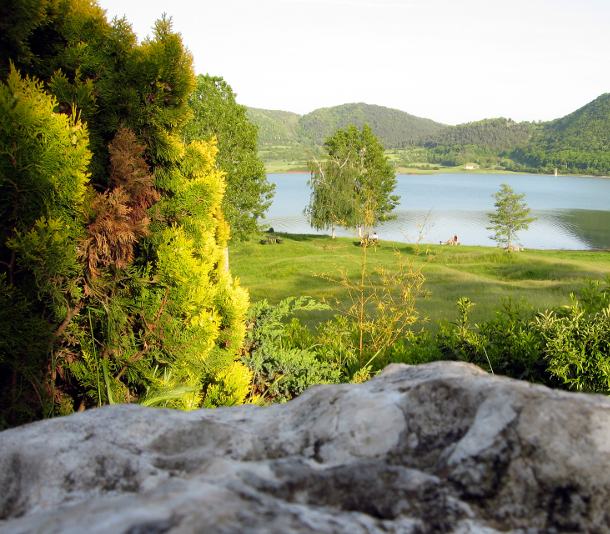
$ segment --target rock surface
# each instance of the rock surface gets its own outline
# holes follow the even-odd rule
[[[0,432],[0,533],[117,533],[121,534],[206,533],[399,533],[403,534],[520,532],[525,533],[579,532],[610,533],[610,399],[602,396],[565,393],[489,374],[470,364],[441,362],[418,366],[390,365],[381,375],[361,385],[315,386],[288,404],[263,408],[251,406],[184,412],[127,405],[115,405]]]

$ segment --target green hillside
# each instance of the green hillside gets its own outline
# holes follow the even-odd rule
[[[571,149],[575,150],[591,152],[610,149],[610,93],[605,93],[590,103],[570,114],[545,124],[543,128],[535,138],[533,145],[541,147],[550,151]]]
[[[516,123],[510,119],[500,118],[494,118],[448,127],[433,135],[419,139],[415,145],[430,148],[435,148],[439,146],[472,145],[495,152],[500,152],[509,148],[523,145],[531,139],[535,126],[528,122]]]
[[[247,107],[247,115],[251,122],[259,127],[258,136],[258,141],[259,145],[286,145],[298,142],[299,140],[298,130],[300,115],[290,112],[275,110],[267,110]]]
[[[431,135],[421,137],[412,142],[412,146],[426,151],[425,157],[428,163],[439,164],[445,166],[460,166],[470,163],[486,169],[494,168],[498,169],[503,158],[506,159],[507,153],[518,147],[526,146],[534,131],[539,126],[528,122],[517,123],[511,119],[499,118],[494,118],[453,126],[449,126]],[[406,155],[403,159],[407,162]]]
[[[527,168],[531,171],[544,172],[552,172],[556,167],[560,172],[567,173],[606,175],[610,174],[610,94],[606,93],[569,115],[544,124],[537,130],[528,146],[514,151],[511,156],[517,163],[519,170]]]
[[[487,169],[534,173],[553,173],[556,168],[560,174],[610,175],[610,92],[566,116],[546,123],[517,122],[503,118],[494,118],[453,126],[447,126],[394,109],[361,103],[322,108],[302,116],[295,113],[248,108],[248,116],[259,128],[259,143],[260,155],[272,173],[288,170],[305,170],[310,155],[319,153],[326,138],[339,128],[347,128],[351,123],[361,128],[364,123],[369,124],[386,149],[392,153],[392,161],[402,173],[426,169],[431,172],[430,166],[460,167],[469,163]]]
[[[374,135],[378,137],[386,149],[401,148],[407,145],[415,138],[433,134],[443,129],[445,125],[426,119],[417,117],[402,111],[385,107],[360,103],[356,103],[326,108],[321,108],[301,117],[299,123],[305,136],[309,137],[318,145],[323,144],[326,138],[339,128],[347,128],[350,124],[361,128],[365,123],[371,126]]]
[[[374,134],[378,137],[386,149],[399,148],[411,144],[414,139],[423,136],[431,135],[443,129],[446,126],[428,119],[419,118],[402,111],[381,106],[358,103],[319,109],[303,116],[287,112],[248,108],[248,116],[252,122],[259,126],[259,146],[270,145],[284,145],[298,143],[309,145],[323,145],[327,137],[331,135],[339,128],[346,128],[352,124],[361,128],[364,123],[370,125]]]
[[[459,166],[472,162],[484,168],[503,168],[509,171],[552,174],[557,169],[560,174],[610,175],[610,94],[605,94],[580,109],[564,117],[545,123],[516,122],[502,118],[484,120],[445,128],[441,131],[414,141],[413,146],[427,150],[427,162],[436,164]]]

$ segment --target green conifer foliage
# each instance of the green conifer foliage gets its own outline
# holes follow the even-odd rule
[[[154,36],[135,49],[126,76],[138,90],[139,107],[123,109],[122,124],[108,149],[111,161],[108,185],[91,205],[93,213],[87,246],[89,292],[95,302],[89,332],[81,326],[79,337],[84,355],[75,355],[68,366],[71,376],[87,392],[82,405],[134,400],[145,394],[146,398],[164,398],[164,405],[190,409],[201,405],[208,384],[216,374],[232,366],[244,333],[243,323],[248,305],[248,295],[227,272],[223,250],[229,237],[229,230],[220,209],[225,188],[224,175],[214,166],[217,149],[212,143],[196,142],[185,145],[178,136],[191,114],[185,102],[194,85],[191,58],[166,19],[156,23]],[[102,368],[102,387],[95,389],[85,354],[97,358],[97,368]]]
[[[235,360],[245,333],[244,321],[249,302],[248,295],[230,275],[226,268],[224,252],[229,234],[221,209],[224,187],[224,176],[214,165],[217,149],[213,144],[196,141],[187,146],[177,170],[182,177],[174,191],[174,196],[161,201],[158,206],[176,221],[163,230],[157,263],[158,288],[166,288],[167,303],[160,317],[164,338],[165,356],[174,361],[175,376],[182,383],[195,387],[202,393],[209,380],[219,373],[224,375]],[[160,310],[165,295],[158,291],[149,293],[151,315],[146,322],[152,322],[154,310]]]
[[[220,207],[226,187],[224,174],[216,167],[217,146],[209,142],[183,143],[181,133],[192,114],[186,102],[195,85],[192,58],[165,17],[156,23],[152,36],[140,44],[124,19],[108,23],[97,3],[80,0],[41,1],[35,14],[8,37],[17,62],[42,82],[23,81],[15,71],[1,90],[0,221],[0,303],[15,310],[15,314],[0,313],[0,362],[3,395],[0,403],[9,415],[0,426],[116,402],[135,402],[191,409],[202,405],[212,384],[206,406],[243,402],[244,395],[227,393],[236,383],[243,392],[245,375],[235,363],[244,335],[248,295],[227,269],[224,252],[230,232]],[[19,408],[19,391],[28,396]],[[11,12],[17,20],[24,15],[18,9]],[[0,67],[13,57],[10,50]]]
[[[1,405],[11,407],[4,424],[12,424],[42,415],[55,400],[62,402],[63,396],[55,392],[52,383],[55,371],[54,350],[67,325],[83,307],[82,269],[76,258],[76,246],[83,233],[83,209],[88,179],[86,171],[91,155],[87,147],[87,131],[74,112],[71,116],[55,113],[56,100],[44,92],[40,83],[29,78],[23,79],[13,67],[5,83],[0,83],[0,285],[4,310],[12,310],[2,316],[0,349]]]

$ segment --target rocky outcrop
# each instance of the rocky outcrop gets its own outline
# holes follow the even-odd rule
[[[251,406],[184,412],[120,404],[0,432],[0,533],[118,533],[122,534],[203,533],[426,533],[563,532],[609,533],[610,529],[610,400],[603,396],[566,393],[487,374],[474,365],[442,362],[419,366],[392,365],[366,384],[315,386],[290,403],[263,408]]]

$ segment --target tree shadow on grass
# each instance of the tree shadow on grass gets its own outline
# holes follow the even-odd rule
[[[326,235],[314,234],[295,234],[279,232],[274,232],[274,234],[284,239],[301,242],[313,241],[328,240],[330,236]]]

